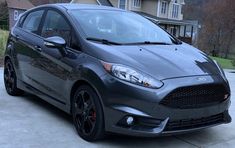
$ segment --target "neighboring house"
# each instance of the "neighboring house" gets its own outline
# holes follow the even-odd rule
[[[7,5],[8,9],[9,17],[9,29],[11,29],[15,24],[18,19],[18,18],[20,15],[21,14],[27,10],[34,7],[28,0],[6,0]]]
[[[137,13],[151,20],[166,30],[170,33],[182,40],[188,43],[193,44],[195,45],[197,41],[198,23],[198,21],[195,21],[183,20],[182,8],[185,4],[184,0],[72,0],[71,3],[77,3],[96,4],[108,6],[112,6],[123,9],[136,12]]]

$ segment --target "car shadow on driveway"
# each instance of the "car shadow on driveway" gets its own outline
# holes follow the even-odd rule
[[[23,99],[25,101],[27,101],[34,104],[35,105],[42,109],[46,112],[48,112],[54,116],[58,117],[59,118],[64,121],[69,122],[67,123],[72,123],[72,117],[70,115],[54,106],[45,101],[38,97],[34,95],[28,93],[24,93],[24,95],[20,98]]]
[[[30,107],[28,110],[31,112],[26,115],[31,117],[26,120],[35,120],[38,116],[43,118],[32,123],[35,124],[32,131],[39,131],[38,134],[46,137],[53,137],[55,141],[51,146],[62,145],[73,145],[71,147],[76,147],[76,145],[87,147],[95,147],[101,148],[105,147],[109,148],[116,147],[133,147],[137,148],[158,147],[172,147],[176,148],[189,147],[206,147],[224,143],[227,142],[234,143],[231,140],[235,139],[235,134],[231,131],[235,131],[233,123],[228,125],[223,125],[212,128],[207,129],[196,132],[179,135],[174,136],[170,136],[150,138],[133,137],[129,136],[109,134],[107,135],[106,139],[92,143],[87,142],[81,139],[76,132],[75,128],[74,128],[71,116],[50,104],[39,98],[33,95],[27,94],[21,97],[14,97],[7,99],[9,101],[13,100],[24,105],[24,107]],[[18,107],[17,111],[22,111],[21,115],[25,113]],[[36,115],[31,118],[32,114]],[[46,141],[41,139],[41,142]],[[49,127],[51,130],[47,131]],[[32,139],[35,140],[36,136]],[[19,127],[22,125],[18,125]],[[30,127],[26,127],[30,129]]]
[[[154,146],[170,147],[174,146],[175,147],[198,147],[198,146],[184,139],[184,137],[188,137],[186,139],[190,137],[194,138],[203,136],[206,137],[210,137],[211,129],[206,129],[208,130],[204,130],[197,132],[174,136],[164,136],[152,138],[135,137],[122,135],[117,135],[109,133],[104,140],[99,141],[95,142],[96,146],[105,147],[133,147],[133,144],[136,148],[141,147],[156,147]],[[20,97],[22,100],[34,105],[34,107],[38,108],[44,112],[48,113],[49,115],[54,117],[58,119],[59,121],[66,122],[66,126],[71,126],[73,129],[73,124],[71,116],[43,100],[33,95],[25,93],[24,96]],[[76,138],[80,138],[77,134],[74,127],[74,134],[78,137]]]

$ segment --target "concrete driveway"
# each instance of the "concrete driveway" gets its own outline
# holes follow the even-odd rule
[[[10,97],[5,91],[3,81],[3,69],[0,67],[0,148],[66,148],[101,148],[108,147],[106,148],[129,147],[141,148],[154,147],[170,147],[174,148],[178,147],[180,148],[187,147],[185,148],[204,147],[235,147],[235,122],[227,125],[222,125],[208,129],[199,132],[170,137],[148,138],[140,138],[121,136],[109,136],[106,140],[94,143],[88,143],[80,138],[75,131],[70,116],[61,111],[36,97],[31,95],[26,95],[22,97]],[[232,92],[232,100],[235,100],[235,73],[230,73],[230,69],[225,71],[230,83]],[[233,102],[229,112],[235,120],[235,105]]]

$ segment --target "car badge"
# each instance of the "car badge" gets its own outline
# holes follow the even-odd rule
[[[197,80],[200,81],[207,81],[207,79],[203,77],[198,77]]]

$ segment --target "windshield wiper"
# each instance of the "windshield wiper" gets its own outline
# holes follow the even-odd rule
[[[179,40],[175,41],[178,43],[175,44],[181,45],[179,44],[183,44],[183,42]]]
[[[161,42],[153,42],[149,41],[146,41],[142,42],[130,43],[126,43],[126,45],[138,45],[145,44],[152,45],[150,44],[155,45],[173,45],[171,43]]]
[[[86,40],[92,41],[101,42],[99,43],[110,45],[121,45],[123,44],[119,43],[107,40],[108,39],[102,39],[89,37],[85,39],[88,39]]]

